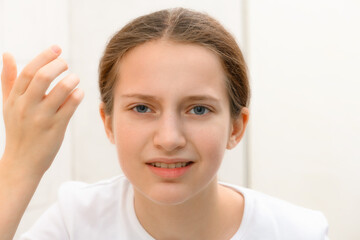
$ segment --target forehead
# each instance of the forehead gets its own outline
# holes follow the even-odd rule
[[[191,92],[195,93],[201,91],[205,93],[218,95],[214,97],[222,97],[226,92],[225,81],[226,77],[219,57],[212,51],[202,46],[194,44],[187,44],[177,43],[165,40],[157,40],[148,42],[136,47],[125,54],[120,62],[117,83],[117,90],[123,93],[129,91],[152,91],[160,95],[165,92],[174,94],[186,92],[190,94]]]

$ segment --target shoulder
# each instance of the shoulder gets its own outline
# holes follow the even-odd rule
[[[124,193],[122,192],[127,191],[130,186],[129,181],[123,176],[117,176],[112,178],[104,180],[91,184],[78,181],[70,181],[66,182],[61,185],[58,193],[58,197],[62,200],[66,199],[70,196],[73,197],[90,199],[94,197],[104,199],[111,197],[114,195]]]
[[[306,208],[254,190],[230,184],[224,184],[235,189],[243,195],[245,200],[244,221],[247,221],[252,231],[266,230],[277,237],[276,239],[297,239],[322,240],[326,239],[328,228],[328,223],[322,212]]]
[[[66,182],[62,184],[58,192],[58,201],[61,212],[64,214],[70,219],[82,218],[84,216],[96,218],[97,216],[101,215],[109,209],[113,209],[114,214],[122,206],[121,202],[125,201],[131,193],[131,186],[128,180],[123,176],[118,176],[107,180],[104,180],[91,184],[75,181]]]
[[[127,214],[124,210],[128,208],[127,205],[132,198],[132,189],[127,179],[123,175],[92,184],[88,184],[83,182],[73,181],[66,182],[62,184],[58,192],[58,201],[41,216],[36,223],[21,239],[124,239],[124,234],[128,234],[126,222],[129,222]]]

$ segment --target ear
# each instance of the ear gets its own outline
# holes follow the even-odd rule
[[[99,107],[99,111],[102,119],[107,136],[111,143],[113,144],[115,143],[114,138],[112,123],[112,116],[107,115],[105,112],[105,104],[102,102],[101,102]]]
[[[244,107],[243,107],[240,114],[238,118],[234,120],[232,120],[231,131],[227,145],[227,147],[226,148],[230,150],[234,148],[239,143],[243,136],[245,132],[246,127],[248,122],[249,116],[249,112],[248,108]]]

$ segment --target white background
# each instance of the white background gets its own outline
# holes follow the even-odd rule
[[[182,1],[178,0],[93,1],[77,0],[60,1],[38,0],[26,1],[0,0],[0,53],[11,52],[18,62],[19,70],[38,53],[52,44],[59,44],[63,50],[62,57],[69,62],[69,72],[75,72],[81,79],[80,87],[85,91],[85,98],[71,121],[62,147],[53,164],[44,177],[20,224],[17,236],[28,229],[39,215],[56,199],[57,189],[62,182],[69,180],[93,182],[116,175],[120,172],[114,147],[108,142],[98,112],[99,96],[97,84],[97,70],[99,59],[111,35],[134,17],[164,8],[183,6],[206,12],[218,19],[236,38],[245,55],[249,66],[252,91],[250,123],[245,140],[234,150],[227,152],[220,173],[220,179],[252,188],[309,208],[321,210],[326,216],[330,225],[330,239],[356,240],[360,238],[358,223],[360,195],[359,177],[360,161],[359,145],[360,141],[360,75],[359,71],[360,63],[360,2],[348,0],[327,1],[273,0]],[[0,127],[0,155],[5,144],[5,131],[2,121]]]

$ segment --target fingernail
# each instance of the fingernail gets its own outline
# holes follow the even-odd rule
[[[58,45],[54,45],[51,47],[53,51],[57,54],[59,54],[61,51],[60,47],[56,46]]]

